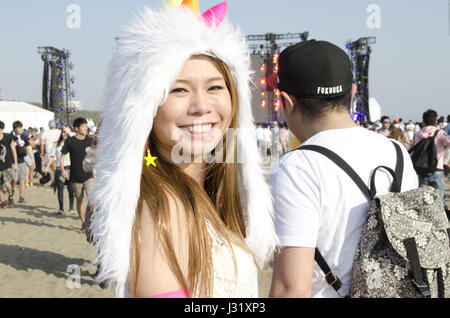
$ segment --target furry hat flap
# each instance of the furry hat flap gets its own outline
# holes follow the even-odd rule
[[[222,60],[229,68],[237,84],[240,103],[239,112],[239,127],[247,127],[238,136],[238,148],[239,156],[238,173],[241,197],[247,224],[247,244],[261,260],[267,259],[275,248],[277,241],[274,229],[271,194],[260,169],[261,158],[258,152],[250,100],[250,88],[249,54],[243,35],[225,19],[218,27],[210,27],[188,10],[182,7],[160,12],[145,9],[119,36],[108,71],[106,88],[103,100],[103,119],[97,156],[95,188],[89,198],[97,212],[91,228],[98,251],[98,262],[102,265],[98,279],[105,281],[109,284],[116,283],[116,293],[118,297],[128,296],[127,288],[130,262],[130,252],[132,232],[140,189],[143,154],[147,139],[150,134],[158,107],[164,103],[173,84],[186,61],[193,55],[206,54]]]

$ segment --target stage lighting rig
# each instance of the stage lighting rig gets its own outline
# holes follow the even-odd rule
[[[252,106],[255,118],[258,122],[275,121],[284,121],[283,113],[279,111],[282,106],[281,99],[278,91],[273,89],[267,82],[267,78],[274,73],[277,73],[279,69],[278,65],[278,61],[280,53],[284,48],[303,41],[307,41],[309,36],[309,32],[293,33],[279,34],[269,33],[261,35],[248,35],[246,38],[247,42],[257,42],[254,44],[249,44],[252,66],[257,77],[255,80],[258,84],[253,90],[253,104]]]
[[[352,114],[357,114],[359,121],[371,121],[369,109],[369,72],[370,56],[372,52],[372,49],[370,45],[376,44],[376,37],[365,37],[353,42],[349,40],[346,45],[352,63],[353,81],[357,87],[352,108]]]
[[[74,79],[71,75],[74,66],[70,61],[71,51],[65,49],[61,50],[51,47],[38,47],[37,51],[41,56],[43,63],[44,61],[43,84],[43,100],[42,105],[44,109],[52,111],[55,113],[55,119],[58,125],[67,124],[72,123],[72,99],[75,95],[71,87],[74,83]]]

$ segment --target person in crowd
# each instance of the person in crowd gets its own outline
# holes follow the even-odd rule
[[[84,231],[85,216],[83,202],[85,196],[88,197],[92,191],[94,182],[92,173],[84,172],[82,165],[83,161],[86,155],[86,149],[91,146],[91,138],[87,136],[88,132],[87,121],[85,118],[76,118],[73,124],[76,135],[67,139],[66,139],[63,146],[59,160],[61,172],[61,176],[71,183],[76,201],[76,206],[82,225],[82,230]],[[68,173],[65,169],[66,165],[65,158],[69,153],[70,157],[70,179]]]
[[[388,137],[390,134],[391,123],[389,117],[385,116],[384,115],[381,119],[381,123],[382,127],[376,130],[376,132],[384,136]]]
[[[446,125],[445,126],[445,121],[444,116],[441,116],[437,121],[437,129],[439,130],[443,129]]]
[[[10,208],[14,208],[13,197],[13,193],[11,185],[11,182],[13,178],[12,173],[13,170],[17,172],[18,170],[18,165],[16,149],[15,145],[14,138],[9,134],[4,133],[5,126],[4,122],[0,121],[0,209]],[[3,191],[3,186],[4,184],[9,196],[8,199],[8,203],[5,199]]]
[[[281,91],[286,119],[290,129],[302,144],[300,148],[283,156],[273,169],[270,181],[275,210],[275,226],[280,242],[280,249],[275,253],[273,278],[270,297],[323,297],[328,298],[343,297],[349,292],[352,275],[353,262],[370,203],[368,199],[348,175],[330,159],[320,153],[302,148],[306,145],[316,145],[329,149],[349,164],[369,188],[369,179],[375,168],[381,165],[396,168],[397,154],[395,144],[401,148],[404,159],[403,191],[417,188],[418,182],[411,160],[405,148],[397,142],[355,125],[350,114],[350,106],[356,87],[352,83],[351,63],[347,53],[330,42],[310,40],[287,48],[280,55],[278,77],[268,79]],[[316,247],[320,252],[332,271],[342,282],[342,293],[337,293],[327,282],[325,275],[314,262]],[[376,179],[376,188],[380,195],[388,192],[393,178],[381,172]],[[390,129],[386,118],[385,130]]]
[[[448,134],[446,135],[450,135],[450,115],[448,115],[447,118],[447,125],[442,129]]]
[[[42,163],[42,159],[40,153],[41,138],[39,130],[35,127],[33,130],[34,137],[31,142],[33,150],[33,153],[36,165],[35,169],[35,173],[34,177],[36,178],[40,178],[43,176]]]
[[[264,138],[267,149],[266,150],[265,157],[271,157],[272,155],[272,136],[271,127],[269,123],[266,123],[263,131],[264,133]]]
[[[280,141],[282,149],[281,151],[281,155],[282,155],[286,154],[289,150],[289,132],[288,127],[286,123],[283,123],[280,130]]]
[[[399,128],[395,127],[394,126],[391,130],[391,134],[387,137],[393,139],[399,142],[408,150],[409,150],[411,142],[406,138],[408,138],[406,134]]]
[[[414,142],[415,130],[415,125],[412,120],[409,120],[405,128],[407,134],[409,139],[412,143]]]
[[[234,297],[249,298],[256,297],[258,292],[257,265],[271,254],[276,243],[271,212],[270,190],[262,175],[254,125],[251,114],[248,48],[239,32],[226,20],[221,22],[226,6],[225,2],[207,11],[202,17],[182,6],[170,8],[161,13],[148,9],[118,37],[109,75],[117,79],[108,81],[103,122],[100,131],[96,166],[96,185],[89,201],[97,212],[92,222],[91,231],[99,253],[99,280],[116,284],[116,294],[121,297]],[[239,156],[233,160],[221,161],[221,154]],[[233,138],[227,137],[229,128],[240,132]],[[217,154],[210,160],[204,160],[212,153]]]
[[[47,174],[49,170],[54,163],[56,167],[55,173],[54,188],[57,188],[57,192],[59,208],[57,215],[61,216],[65,214],[64,209],[64,189],[66,186],[68,191],[69,197],[69,213],[75,213],[74,208],[74,194],[72,184],[67,177],[62,176],[61,162],[60,161],[62,153],[62,150],[66,140],[69,138],[69,132],[66,128],[61,132],[61,136],[57,142],[56,147],[53,147],[53,153],[49,153],[49,158],[47,166],[44,171],[44,174]],[[63,167],[66,174],[70,172],[71,161],[70,160],[70,156],[65,156],[64,158]]]
[[[31,155],[27,154],[24,159],[26,164],[26,172],[25,189],[30,189],[34,188],[33,181],[33,177],[35,168],[35,164],[31,157],[34,159],[33,149],[32,147],[33,139],[31,134],[28,129],[27,131],[23,131],[23,136],[25,136],[28,140],[29,144],[27,147],[30,151]]]
[[[261,155],[264,155],[267,151],[266,142],[265,144],[264,130],[263,126],[260,122],[257,126],[256,133],[257,142],[258,150],[260,151]]]
[[[19,181],[19,203],[26,203],[24,197],[26,176],[27,170],[25,161],[25,157],[28,155],[31,159],[32,165],[35,165],[33,156],[31,151],[29,147],[30,144],[27,137],[23,135],[23,124],[19,121],[15,121],[13,124],[13,130],[12,134],[13,138],[14,138],[17,156],[18,170],[12,170],[12,179],[11,184],[13,195],[16,187],[17,181]]]
[[[279,132],[280,134],[280,129],[278,123],[277,121],[273,122],[273,126],[271,130],[272,135],[272,139],[271,141],[272,145],[272,149],[271,151],[273,158],[278,159],[279,157],[279,151],[280,143],[279,139],[280,137]]]
[[[435,187],[439,194],[445,207],[444,192],[445,194],[444,173],[444,157],[446,150],[450,145],[450,136],[446,133],[444,129],[439,130],[437,127],[437,119],[438,115],[436,111],[430,109],[423,113],[423,128],[416,134],[414,143],[415,145],[425,138],[432,137],[435,135],[436,131],[440,130],[434,139],[436,146],[438,164],[437,165],[437,171],[429,176],[419,176],[419,182],[420,186],[427,185]]]
[[[58,140],[60,139],[61,134],[61,130],[57,128],[56,120],[50,120],[48,124],[49,130],[45,131],[41,135],[41,143],[40,147],[41,157],[42,159],[43,157],[45,166],[47,166],[49,162],[53,162],[51,166],[52,176],[53,177],[55,173],[56,167],[55,162],[50,160],[49,154],[53,154],[55,151],[54,149]]]
[[[402,118],[399,118],[399,124],[400,128],[404,133],[406,129],[406,126]]]

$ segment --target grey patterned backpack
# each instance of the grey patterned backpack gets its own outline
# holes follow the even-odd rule
[[[335,153],[323,147],[312,145],[303,146],[297,150],[310,150],[318,152],[331,159],[349,175],[371,202],[371,206],[364,226],[353,264],[353,274],[350,294],[345,297],[364,298],[450,298],[450,239],[449,223],[441,200],[435,189],[430,187],[423,187],[400,194],[403,174],[403,156],[400,147],[393,142],[397,152],[397,163],[395,171],[388,167],[379,167],[372,173],[370,189],[347,163]],[[381,169],[387,170],[394,178],[390,193],[380,196],[376,196],[375,180],[376,172]],[[328,284],[332,287],[342,296],[341,283],[338,277],[334,275],[317,248],[315,259],[324,273]]]

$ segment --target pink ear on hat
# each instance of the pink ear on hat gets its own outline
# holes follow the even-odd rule
[[[225,1],[209,9],[202,14],[202,18],[203,18],[208,27],[213,27],[211,26],[217,27],[221,24],[226,14],[227,10],[227,1]]]

